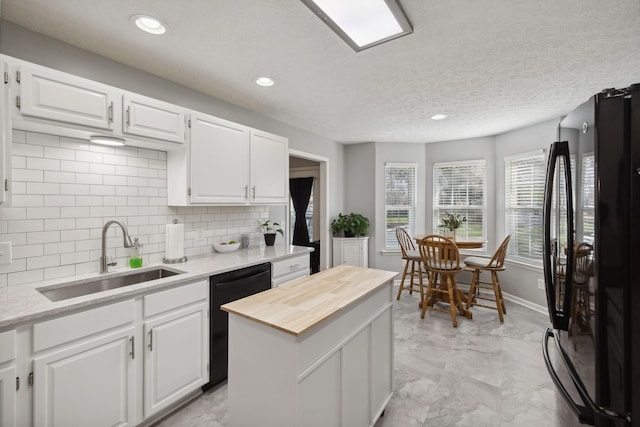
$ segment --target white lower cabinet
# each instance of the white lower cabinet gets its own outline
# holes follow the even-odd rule
[[[16,413],[16,370],[15,365],[0,369],[0,427],[13,427],[17,426]]]
[[[207,354],[207,305],[201,304],[189,309],[179,311],[144,323],[146,342],[144,367],[145,373],[144,402],[144,415],[147,417],[167,407],[174,402],[187,395],[208,381],[207,365],[208,361]]]
[[[367,268],[368,266],[368,237],[357,237],[349,238],[333,237],[333,266],[348,265]]]
[[[272,288],[285,285],[301,278],[309,276],[310,272],[310,258],[308,253],[305,254],[273,262],[272,263]]]
[[[340,426],[341,414],[341,363],[340,352],[336,352],[316,369],[298,383],[298,408],[295,426],[323,427],[328,426]],[[358,426],[355,424],[347,424],[351,426]]]
[[[135,425],[135,355],[133,350],[135,330],[131,327],[120,331],[89,339],[33,359],[34,378],[34,425],[45,427],[97,426],[126,426]]]
[[[34,324],[29,329],[32,346],[27,361],[20,361],[17,365],[32,370],[33,422],[16,422],[16,369],[3,360],[4,346],[0,351],[0,427],[10,426],[67,427],[134,426],[167,409],[173,404],[195,392],[208,381],[208,280],[205,279],[148,295],[58,317]],[[21,386],[28,388],[28,371],[26,371]],[[0,345],[3,337],[0,333]]]

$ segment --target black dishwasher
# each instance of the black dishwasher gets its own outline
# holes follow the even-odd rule
[[[221,310],[220,305],[258,293],[271,288],[271,263],[261,264],[209,277],[210,278],[210,382],[201,388],[206,390],[226,379],[228,371],[228,313]]]

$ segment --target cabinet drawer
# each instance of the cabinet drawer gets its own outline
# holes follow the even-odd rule
[[[301,270],[294,271],[288,274],[276,277],[272,279],[272,288],[280,286],[285,285],[295,280],[309,276],[309,269],[303,269]]]
[[[124,325],[131,323],[135,318],[135,308],[133,299],[97,308],[35,324],[33,328],[33,347],[34,352],[40,351],[61,344]]]
[[[193,303],[207,300],[209,291],[208,280],[204,280],[164,291],[155,293],[144,297],[144,316],[147,317]]]
[[[13,360],[16,354],[16,330],[11,330],[1,333],[0,334],[0,363],[2,363]]]
[[[279,276],[287,274],[296,271],[308,269],[310,268],[310,259],[309,254],[305,254],[274,262],[272,262],[272,276],[274,279]]]

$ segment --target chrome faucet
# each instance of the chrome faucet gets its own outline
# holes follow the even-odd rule
[[[121,222],[117,220],[110,220],[103,226],[102,233],[102,249],[100,261],[100,274],[108,273],[108,267],[117,265],[116,261],[109,263],[107,262],[106,249],[106,234],[108,229],[110,225],[115,224],[119,226],[122,230],[123,234],[123,244],[125,248],[133,247],[133,245],[126,226]]]

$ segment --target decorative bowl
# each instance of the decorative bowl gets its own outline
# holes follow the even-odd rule
[[[220,243],[213,243],[213,247],[217,252],[222,253],[226,253],[233,252],[239,248],[240,246],[240,242],[232,243],[227,243],[224,242]]]

